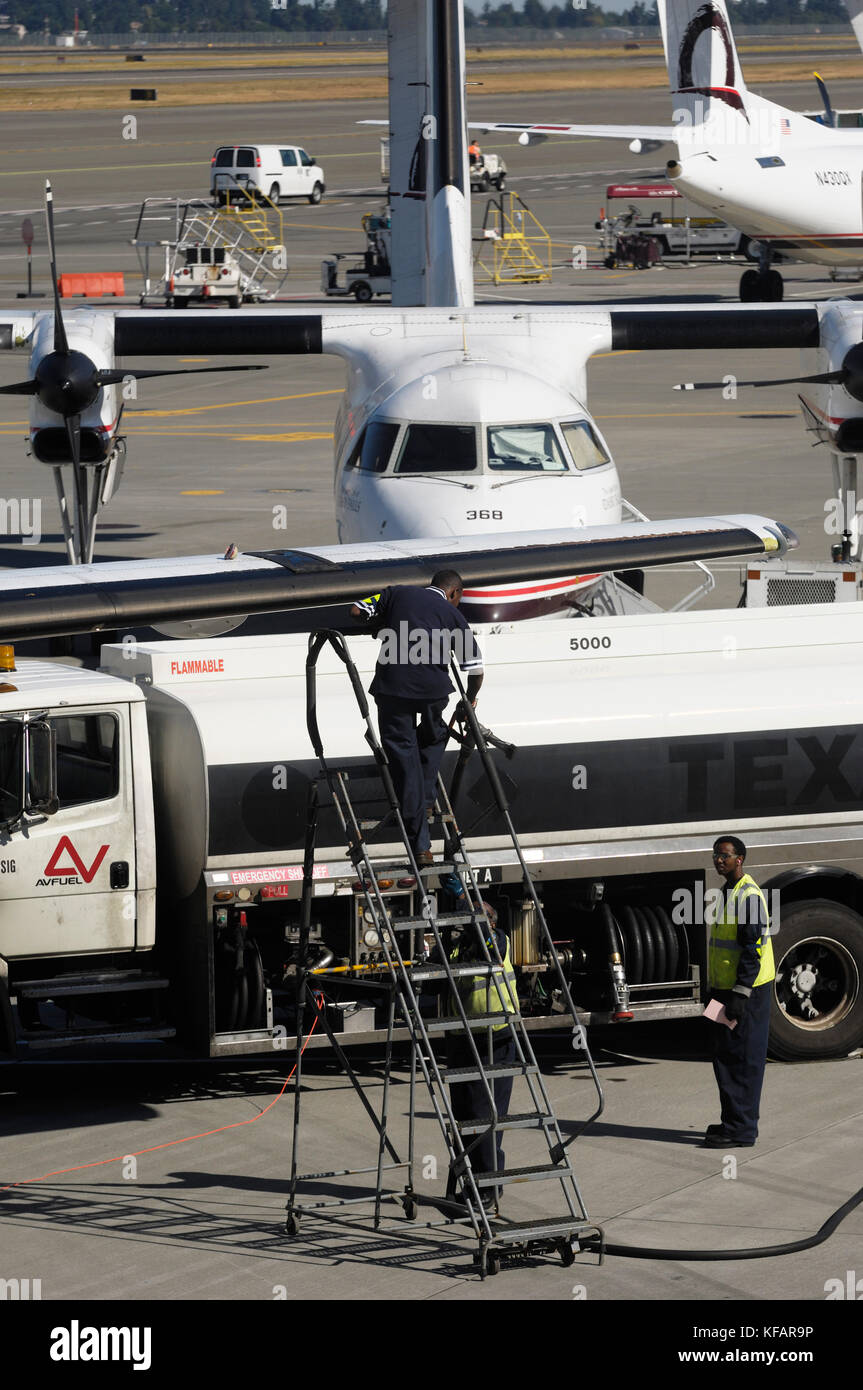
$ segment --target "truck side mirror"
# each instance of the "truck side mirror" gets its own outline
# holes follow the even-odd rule
[[[59,808],[56,772],[56,731],[47,721],[31,722],[28,729],[28,765],[27,770],[25,812],[32,814],[54,815]]]
[[[20,821],[23,809],[23,725],[17,720],[1,720],[0,725],[0,827],[7,828]]]

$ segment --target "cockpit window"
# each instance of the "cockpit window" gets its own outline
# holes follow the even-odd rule
[[[580,419],[561,423],[560,427],[577,469],[581,471],[610,463],[610,458],[587,419]]]
[[[358,467],[364,470],[379,473],[385,471],[400,427],[397,423],[378,421],[372,421],[363,432],[348,462],[348,467]]]
[[[477,468],[476,433],[473,426],[413,424],[408,427],[395,471],[400,474],[443,474],[473,471]]]
[[[561,473],[568,470],[553,428],[550,424],[530,424],[526,425],[505,425],[488,428],[488,464],[490,470],[500,470]]]

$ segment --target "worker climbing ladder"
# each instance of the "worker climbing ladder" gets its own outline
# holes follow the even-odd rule
[[[381,1200],[390,1196],[401,1202],[409,1219],[417,1215],[419,1196],[413,1183],[416,1077],[424,1082],[446,1144],[449,1166],[447,1198],[433,1201],[451,1219],[467,1220],[477,1241],[476,1260],[482,1277],[496,1273],[505,1255],[556,1251],[571,1265],[583,1234],[598,1228],[590,1222],[567,1151],[574,1139],[602,1112],[603,1100],[599,1079],[510,816],[506,796],[474,712],[463,698],[466,721],[521,865],[525,890],[535,906],[542,941],[564,1003],[561,1026],[571,1019],[573,1046],[588,1066],[598,1094],[597,1110],[564,1141],[520,1011],[507,991],[507,970],[487,918],[476,875],[441,778],[435,811],[444,838],[444,862],[420,868],[410,848],[386,757],[372,725],[367,700],[343,635],[331,630],[311,634],[307,662],[307,726],[321,768],[310,792],[298,965],[297,1065],[290,1192],[285,1230],[296,1235],[302,1214],[371,1198],[300,1203],[298,1163],[302,1088],[302,1038],[312,1013],[324,1018],[317,990],[329,978],[326,966],[316,969],[309,954],[316,828],[324,785],[344,830],[367,920],[380,944],[381,964],[357,968],[352,987],[361,980],[387,997],[388,1027],[381,1111],[377,1116],[348,1060],[326,1023],[339,1059],[379,1134],[376,1167],[343,1172],[375,1172],[375,1228],[380,1224]],[[370,767],[331,763],[325,755],[318,723],[316,670],[319,656],[328,645],[344,664],[355,694],[383,794],[383,815],[364,818],[350,781],[368,777]],[[407,1159],[401,1160],[389,1133],[388,1100],[396,1014],[402,1017],[411,1046]],[[483,1195],[518,1182],[550,1182],[557,1195],[550,1215],[519,1221],[496,1221],[493,1200],[483,1203]],[[542,1161],[492,1172],[473,1162],[483,1141],[511,1130],[534,1131],[540,1136]],[[467,1121],[456,1120],[448,1087],[473,1081],[484,1090],[487,1115]],[[525,1083],[526,1108],[501,1115],[495,1109],[494,1080],[510,1076]],[[415,885],[419,909],[405,916],[394,916],[385,888],[396,872]],[[373,838],[382,834],[405,845],[406,864],[373,858]],[[467,1012],[459,984],[486,981],[488,1013]],[[455,911],[440,912],[430,884],[443,876],[459,884]],[[420,997],[430,984],[448,999],[444,1016],[425,1017]],[[453,1041],[468,1065],[442,1065],[435,1053],[434,1039]],[[513,1061],[495,1065],[491,1048],[505,1029],[512,1041]],[[405,1168],[407,1180],[401,1193],[383,1190],[384,1173]],[[460,934],[459,961],[453,960],[453,937]],[[452,672],[464,697],[460,672]]]

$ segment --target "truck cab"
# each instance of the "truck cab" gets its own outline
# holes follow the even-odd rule
[[[150,952],[155,942],[155,853],[145,705],[140,689],[126,681],[49,662],[27,662],[24,670],[6,669],[0,690],[0,913],[2,917],[2,959],[22,966],[24,976],[41,975],[47,968],[82,954],[129,959]]]

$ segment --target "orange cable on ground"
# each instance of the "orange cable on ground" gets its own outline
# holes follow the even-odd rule
[[[139,1156],[186,1143],[232,1129],[255,1123],[276,1105],[296,1071],[296,1063],[275,1098],[256,1116],[196,1134],[167,1142],[141,1150],[60,1170],[56,1170],[35,1178],[25,1179],[0,1188],[0,1192],[7,1192],[15,1187],[43,1181],[49,1178],[125,1160],[126,1158]],[[301,1049],[301,1056],[304,1052],[317,1026],[318,1018],[316,1017]],[[318,1003],[317,1008],[319,1014],[322,1004]]]

